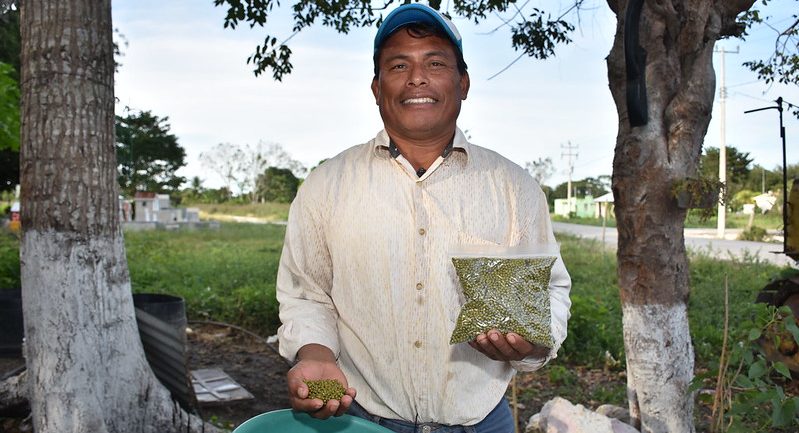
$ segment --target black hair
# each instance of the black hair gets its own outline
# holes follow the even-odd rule
[[[401,30],[406,31],[411,37],[418,38],[422,38],[432,36],[437,36],[449,42],[456,56],[458,70],[461,75],[465,74],[468,68],[461,51],[450,38],[448,34],[440,27],[432,24],[424,23],[410,23],[396,30],[385,38],[374,54],[373,58],[374,68],[374,76],[376,79],[379,75],[379,60],[383,46],[390,36]]]

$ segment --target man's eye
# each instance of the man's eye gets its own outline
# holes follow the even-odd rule
[[[436,67],[443,67],[447,66],[442,62],[438,61],[433,61],[432,63],[431,61],[431,66]]]
[[[407,65],[401,64],[397,64],[390,67],[391,70],[400,70],[405,69],[405,66]]]

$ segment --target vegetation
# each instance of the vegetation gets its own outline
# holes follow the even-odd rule
[[[126,232],[125,237],[133,291],[139,293],[168,293],[186,299],[188,320],[213,320],[233,323],[266,336],[274,334],[278,325],[275,285],[277,265],[281,251],[284,226],[269,224],[222,224],[218,230]],[[573,370],[578,369],[602,369],[621,372],[625,365],[620,304],[615,252],[594,241],[559,235],[562,254],[572,277],[572,311],[567,338],[557,360],[544,372],[564,397],[586,404],[590,401],[624,404],[624,385],[619,383],[604,383],[590,390],[580,388]],[[723,340],[725,280],[729,291],[730,342],[750,342],[747,337],[765,310],[753,304],[758,291],[781,272],[780,268],[751,258],[727,261],[716,260],[701,254],[692,254],[690,267],[692,292],[689,307],[691,331],[697,359],[698,387],[713,389]],[[0,288],[19,287],[18,238],[6,231],[0,231]],[[768,425],[772,405],[768,402],[757,403],[764,408],[760,414],[744,419],[751,426]],[[781,383],[779,370],[772,369],[777,375],[764,392],[770,396]],[[761,395],[752,389],[738,400],[751,406],[751,399]],[[768,365],[755,353],[751,362]],[[788,392],[785,405],[792,404],[790,392],[780,388],[783,394]],[[763,383],[769,376],[757,376]],[[521,399],[533,397],[524,393]],[[735,360],[740,363],[742,352]],[[738,363],[729,368],[738,369]]]
[[[702,209],[692,209],[689,212],[685,222],[685,228],[717,228],[717,216],[711,216],[707,218],[703,218]],[[781,212],[775,211],[771,211],[764,214],[757,213],[753,218],[755,225],[767,230],[781,230],[783,223]],[[729,213],[726,219],[726,227],[730,229],[745,229],[749,223],[750,216],[739,213]],[[600,226],[604,223],[601,218],[582,218],[576,217],[568,218],[558,215],[553,215],[552,220],[554,221],[588,225]],[[605,223],[607,227],[616,227],[616,221],[611,211],[611,214]]]
[[[256,194],[258,198],[267,202],[287,203],[291,203],[296,195],[301,181],[287,168],[281,168],[270,166],[262,174],[258,176],[256,184]]]
[[[282,198],[291,192],[291,180],[284,179],[283,170],[293,175],[295,183],[299,183],[297,176],[305,175],[306,169],[299,161],[293,159],[283,148],[280,144],[260,141],[254,146],[247,145],[241,146],[231,143],[219,143],[210,150],[199,154],[202,165],[219,176],[225,183],[225,188],[231,192],[235,186],[239,191],[241,201],[257,202],[272,199],[267,197],[277,196]],[[275,176],[275,169],[281,170],[278,174],[279,179],[264,180]],[[271,189],[277,187],[277,192]],[[296,194],[296,185],[294,189]]]
[[[273,202],[261,203],[252,203],[238,204],[234,202],[225,202],[223,203],[210,203],[212,204],[199,203],[190,205],[200,210],[201,219],[207,219],[224,220],[228,217],[242,217],[253,218],[267,222],[282,222],[288,220],[289,203],[277,203]]]
[[[768,237],[768,233],[765,229],[754,225],[746,229],[741,232],[738,237],[738,240],[752,241],[757,242],[762,242],[766,241]]]
[[[282,247],[284,228],[278,225],[224,224],[219,230],[175,231],[170,232],[154,231],[125,232],[127,254],[133,291],[137,293],[167,293],[185,298],[189,319],[207,319],[232,323],[269,335],[274,333],[278,325],[275,286],[277,265]]]
[[[120,191],[128,197],[132,197],[136,191],[143,191],[159,193],[175,193],[187,179],[177,175],[176,171],[185,165],[185,151],[180,145],[176,136],[170,133],[169,117],[160,118],[149,111],[134,112],[126,107],[124,116],[115,116],[116,151],[118,167]]]

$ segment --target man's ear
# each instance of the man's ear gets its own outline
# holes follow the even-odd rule
[[[468,72],[464,72],[460,79],[461,97],[462,100],[466,100],[470,86],[470,80]]]
[[[374,95],[376,104],[379,105],[379,87],[378,78],[374,77],[372,81],[371,87],[373,94]]]

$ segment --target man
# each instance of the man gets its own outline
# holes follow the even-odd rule
[[[305,181],[291,207],[276,287],[282,325],[278,332],[281,355],[296,363],[287,376],[292,408],[322,419],[348,412],[373,420],[395,431],[439,431],[512,432],[514,425],[504,394],[515,370],[535,370],[554,357],[565,336],[569,309],[570,279],[559,256],[552,270],[550,297],[554,349],[536,346],[511,333],[487,332],[468,344],[448,344],[463,298],[451,260],[453,249],[462,246],[525,246],[555,243],[545,197],[536,182],[521,168],[491,151],[468,143],[456,124],[462,100],[467,98],[470,84],[459,33],[452,23],[437,11],[420,4],[402,5],[386,17],[375,38],[375,76],[371,85],[385,128],[369,143],[350,148],[316,168]],[[337,379],[348,389],[340,401],[309,399],[304,380]]]

